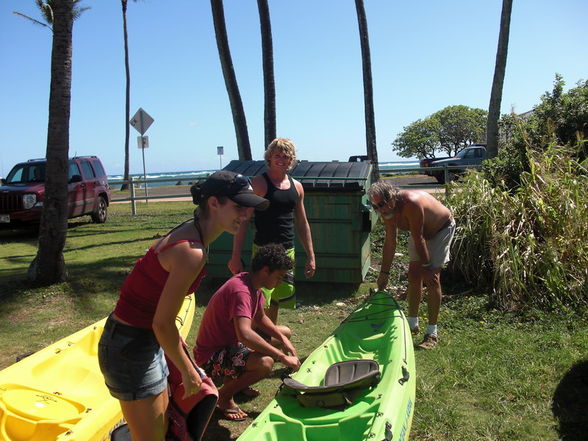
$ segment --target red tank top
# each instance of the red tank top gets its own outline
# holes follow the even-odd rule
[[[199,243],[198,241],[184,239],[168,244],[158,251],[151,247],[145,255],[137,261],[132,271],[127,277],[121,288],[120,296],[114,311],[117,317],[134,326],[146,329],[152,329],[153,318],[164,286],[169,274],[161,265],[158,258],[158,254],[175,245],[182,242]],[[203,268],[187,291],[186,295],[195,291],[206,274],[207,269]]]

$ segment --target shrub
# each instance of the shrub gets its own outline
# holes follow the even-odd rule
[[[448,203],[452,208],[457,221],[457,228],[449,270],[460,273],[467,281],[477,286],[492,285],[493,299],[497,306],[506,309],[528,305],[532,305],[550,309],[563,305],[588,305],[588,244],[585,239],[588,235],[588,177],[586,168],[575,159],[569,149],[552,145],[545,152],[529,152],[529,171],[521,174],[519,187],[513,190],[505,185],[494,186],[482,173],[470,172],[462,181],[450,184],[448,194]]]

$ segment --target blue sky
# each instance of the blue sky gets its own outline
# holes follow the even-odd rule
[[[451,104],[487,109],[493,75],[502,1],[498,0],[417,0],[413,1],[365,0],[371,50],[378,152],[380,161],[399,161],[390,146],[404,127]],[[145,151],[147,172],[213,169],[237,157],[235,132],[217,51],[209,0],[129,1],[128,12],[132,84],[131,115],[141,106],[156,120],[147,133],[151,147]],[[365,153],[365,139],[361,59],[355,5],[353,0],[270,0],[275,66],[278,136],[291,138],[297,146],[299,158],[314,161],[346,160],[350,155]],[[73,77],[69,155],[100,155],[109,174],[122,173],[124,159],[124,69],[121,8],[118,0],[83,0],[82,5],[91,7],[74,24]],[[45,156],[50,65],[51,32],[12,14],[15,10],[40,19],[33,0],[0,0],[0,97],[0,176],[5,176],[15,162]],[[514,0],[509,50],[501,112],[531,110],[544,92],[551,89],[556,72],[563,75],[567,89],[588,76],[585,29],[588,6],[587,0]],[[264,150],[262,66],[257,3],[253,0],[224,0],[231,52],[244,105],[254,160],[261,159]],[[131,130],[131,173],[142,173],[141,151],[137,148],[137,131]],[[218,158],[216,146],[224,145],[225,156]]]

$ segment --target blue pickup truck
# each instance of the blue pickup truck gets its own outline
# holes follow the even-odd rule
[[[439,183],[445,183],[446,174],[444,169],[437,168],[448,166],[447,173],[450,180],[456,175],[465,172],[466,168],[453,168],[460,166],[468,166],[481,165],[483,161],[487,158],[486,144],[474,144],[459,151],[454,157],[434,158],[426,158],[420,161],[420,168],[436,167],[437,169],[431,170],[425,170],[424,174],[435,177]]]

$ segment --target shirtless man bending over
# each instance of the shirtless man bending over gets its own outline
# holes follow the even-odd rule
[[[383,220],[385,231],[385,239],[380,273],[377,282],[378,291],[385,289],[388,282],[389,272],[396,249],[398,229],[410,232],[408,247],[410,262],[408,272],[408,320],[412,333],[416,335],[420,332],[418,321],[418,312],[421,299],[423,281],[428,289],[427,303],[428,309],[428,327],[423,340],[417,347],[424,349],[431,349],[436,346],[439,340],[437,329],[437,323],[442,295],[440,280],[440,271],[450,258],[449,252],[455,229],[455,222],[449,209],[427,192],[418,190],[399,190],[390,183],[380,179],[369,188],[368,195],[373,208]]]

